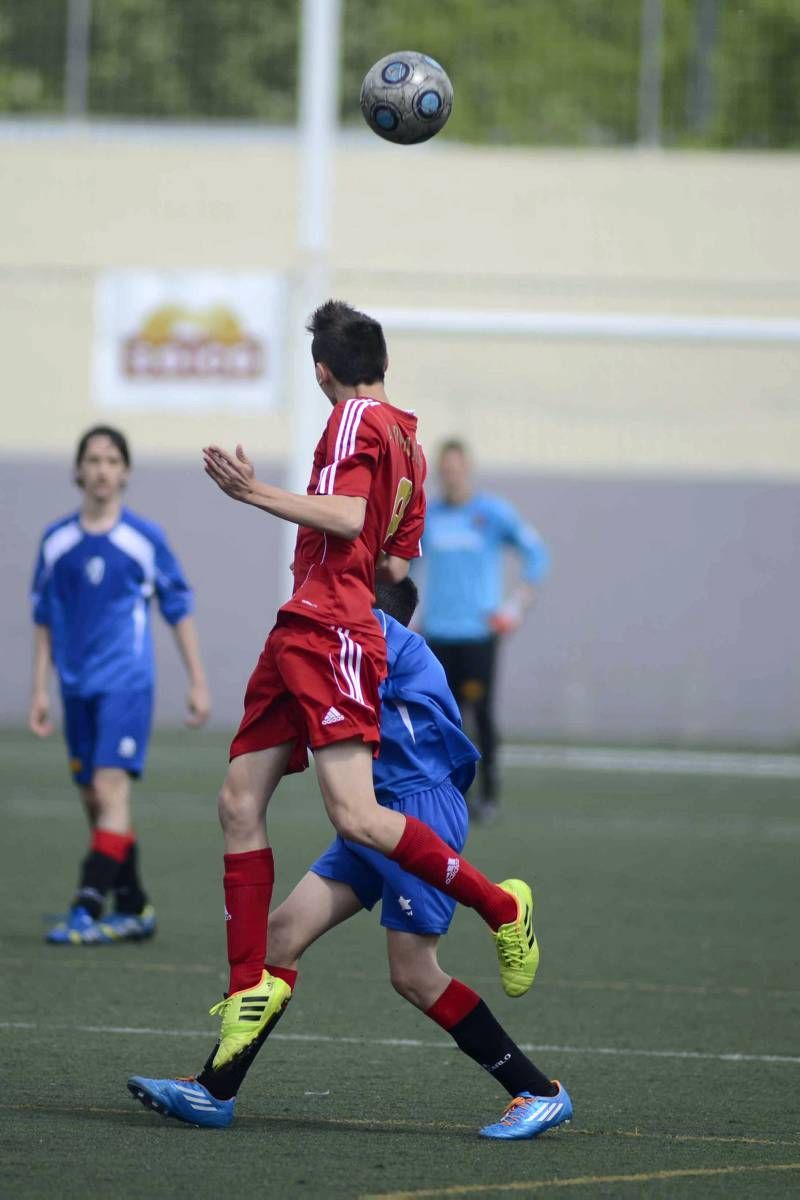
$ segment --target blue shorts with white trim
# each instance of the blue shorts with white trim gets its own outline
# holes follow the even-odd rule
[[[70,759],[70,769],[75,783],[85,786],[91,783],[94,772],[99,767],[121,768],[134,777],[140,777],[145,765],[152,722],[153,692],[149,688],[138,691],[110,692],[88,697],[63,695],[64,731]]]
[[[442,935],[447,932],[457,905],[454,900],[401,868],[397,863],[380,853],[338,836],[309,869],[318,876],[347,884],[355,893],[364,908],[370,910],[382,899],[381,924],[385,928],[425,935]],[[459,852],[463,849],[468,830],[468,814],[464,797],[448,779],[434,788],[383,805],[425,822],[449,845]]]

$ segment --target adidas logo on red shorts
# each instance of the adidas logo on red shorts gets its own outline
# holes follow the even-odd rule
[[[346,719],[336,708],[332,706],[328,710],[322,720],[323,727]]]

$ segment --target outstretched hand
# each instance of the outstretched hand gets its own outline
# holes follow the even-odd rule
[[[255,478],[255,468],[245,453],[241,444],[236,445],[235,457],[216,445],[204,447],[202,452],[205,472],[227,495],[234,499],[244,502],[249,501],[252,484]]]

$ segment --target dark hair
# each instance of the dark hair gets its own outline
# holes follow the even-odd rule
[[[98,425],[91,428],[83,434],[78,443],[75,459],[75,468],[79,467],[87,449],[90,440],[98,436],[105,436],[111,441],[122,457],[126,467],[130,467],[130,454],[127,440],[123,433],[113,427],[102,425]]]
[[[314,363],[324,363],[338,382],[352,386],[384,381],[388,350],[380,323],[341,301],[329,300],[313,312],[307,327],[312,334],[312,355]]]
[[[442,442],[437,453],[439,461],[446,454],[452,452],[456,452],[465,457],[469,457],[469,452],[465,443],[459,439],[455,438],[451,438]]]
[[[405,626],[409,624],[418,604],[419,596],[417,587],[410,576],[406,576],[401,582],[377,582],[375,591],[377,607],[398,621]]]

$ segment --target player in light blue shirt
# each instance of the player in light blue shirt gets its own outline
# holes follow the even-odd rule
[[[49,525],[41,538],[32,587],[32,613],[34,624],[34,676],[29,725],[40,738],[52,733],[48,682],[51,660],[59,681],[71,772],[83,799],[92,833],[89,852],[83,864],[79,886],[69,914],[50,931],[46,939],[54,944],[83,945],[151,936],[156,920],[139,881],[136,840],[130,828],[130,778],[138,778],[144,769],[151,726],[155,672],[150,607],[153,597],[172,628],[190,680],[189,725],[200,725],[208,718],[209,700],[192,613],[193,595],[161,528],[121,504],[131,464],[125,436],[109,426],[96,426],[81,437],[75,461],[75,481],[84,492],[81,509]],[[107,892],[114,891],[116,910],[100,922]]]
[[[443,445],[438,456],[442,495],[429,501],[424,535],[424,556],[420,561],[422,584],[421,628],[426,640],[442,664],[465,720],[473,717],[482,758],[480,770],[481,803],[470,805],[474,818],[487,820],[496,815],[498,800],[497,756],[498,740],[494,711],[494,684],[498,639],[517,630],[549,568],[549,553],[540,535],[501,497],[473,490],[470,461],[465,445],[452,439]],[[504,559],[510,550],[520,561],[520,581],[508,599],[504,597]]]
[[[270,919],[268,971],[295,990],[301,954],[319,937],[358,912],[381,903],[381,924],[386,928],[390,975],[395,990],[452,1036],[457,1046],[508,1091],[511,1099],[500,1121],[481,1129],[482,1136],[501,1139],[530,1138],[571,1118],[572,1106],[565,1088],[541,1073],[503,1029],[478,994],[442,969],[438,961],[438,939],[449,930],[456,902],[405,871],[384,855],[337,836]],[[440,665],[421,637],[405,628],[416,606],[416,586],[408,577],[400,584],[377,584],[377,614],[386,638],[388,673],[381,690],[381,744],[373,770],[377,800],[425,821],[459,853],[467,837],[468,819],[463,793],[473,780],[478,752],[462,731],[458,709]],[[128,1082],[130,1092],[150,1109],[192,1124],[222,1129],[233,1121],[237,1093],[258,1051],[281,1014],[280,1010],[257,1042],[223,1068],[212,1070],[214,1051],[197,1079],[153,1079],[134,1075]]]

